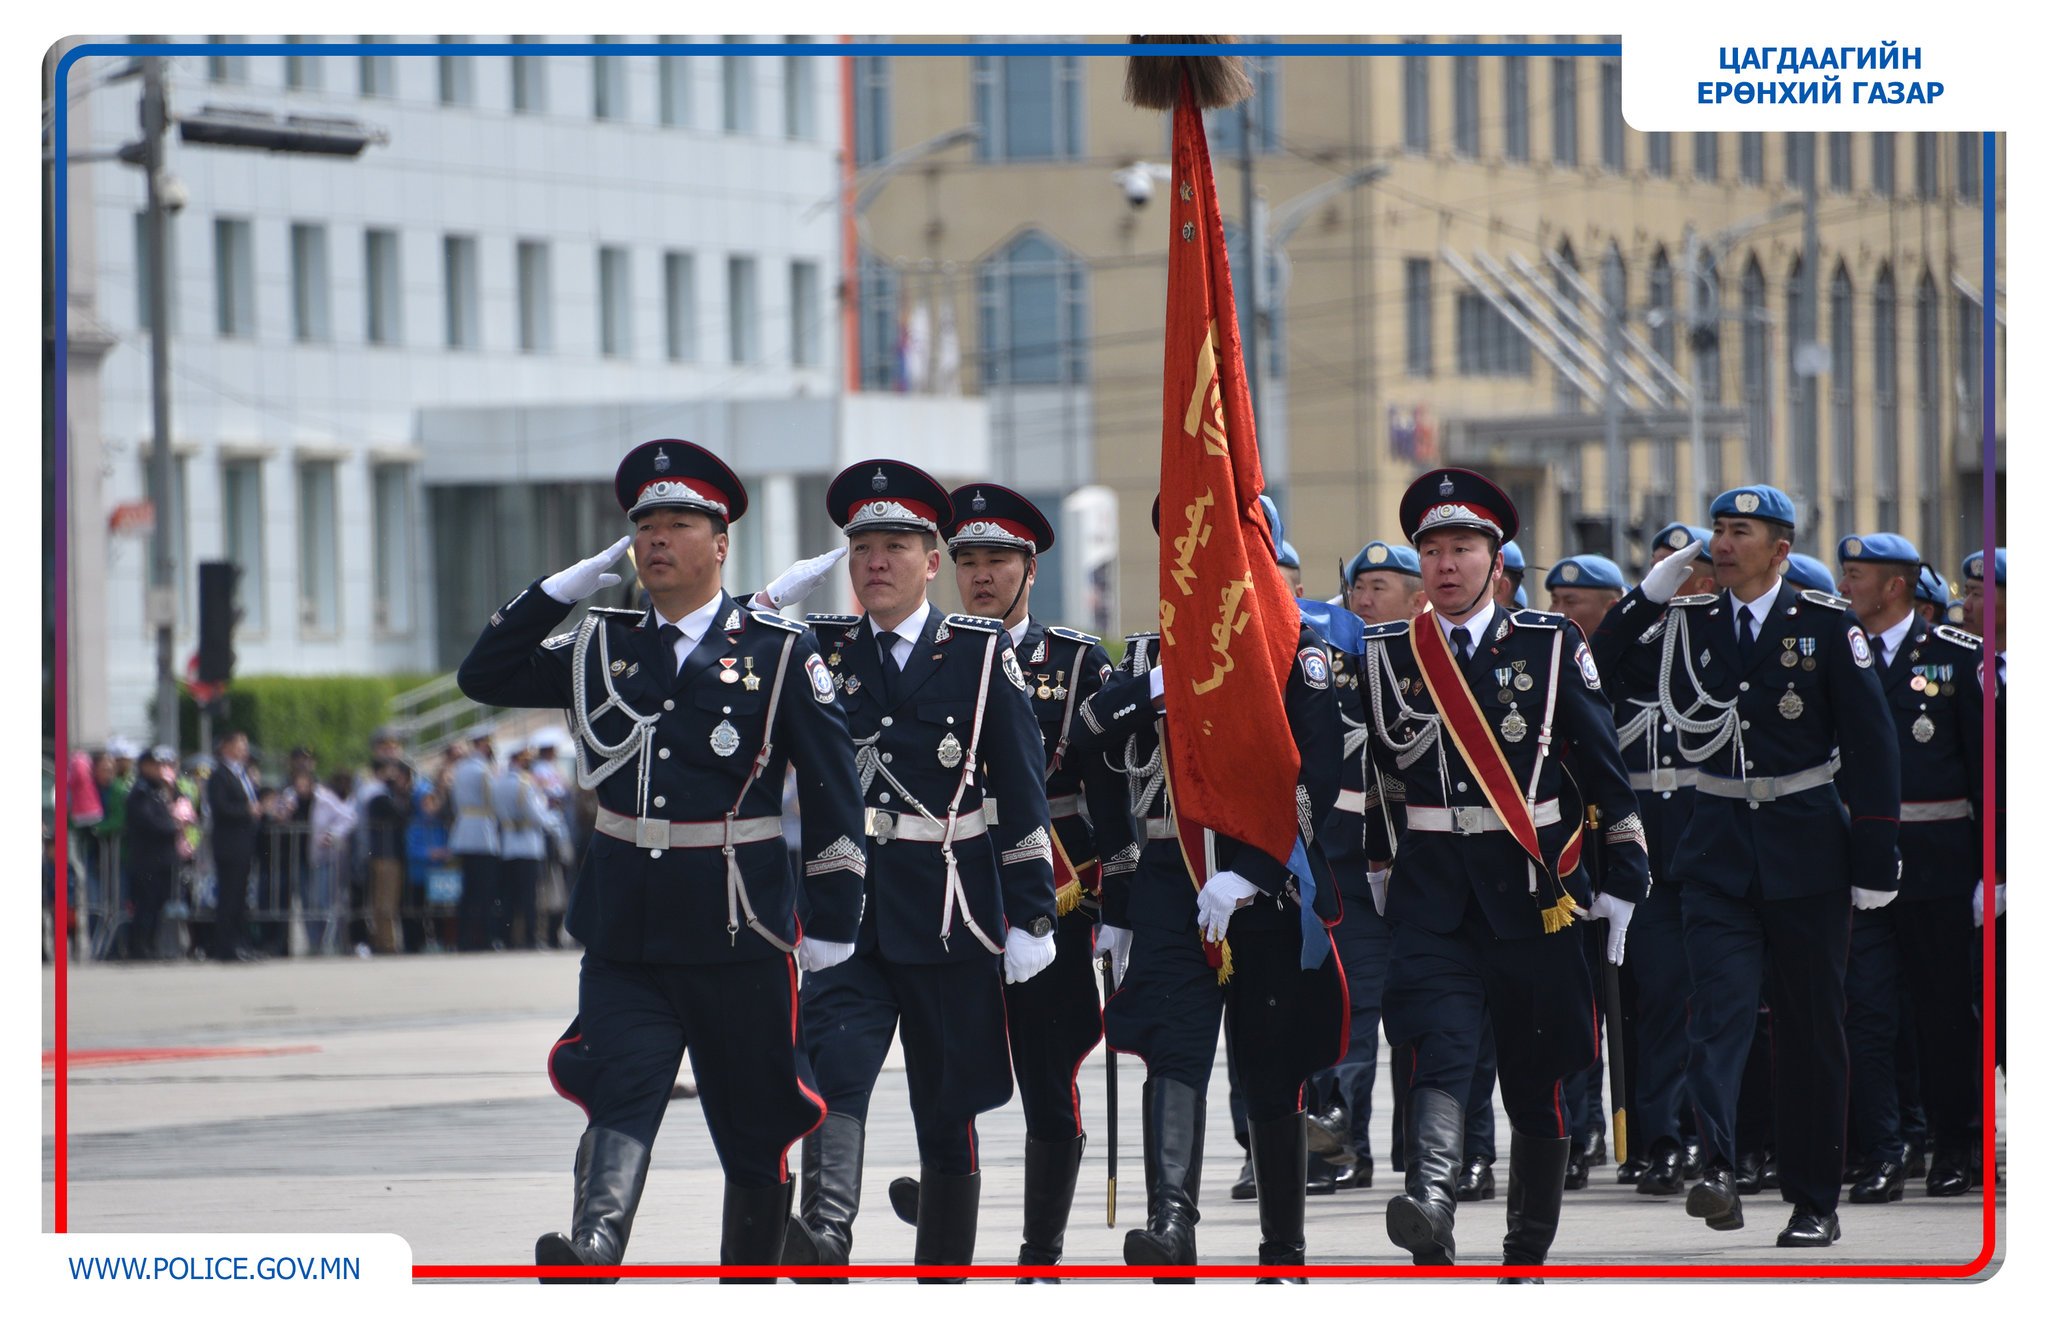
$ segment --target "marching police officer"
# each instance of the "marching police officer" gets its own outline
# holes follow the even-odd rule
[[[1303,884],[1285,861],[1225,835],[1214,836],[1215,871],[1199,882],[1189,868],[1208,864],[1200,831],[1182,835],[1167,774],[1159,634],[1130,636],[1123,669],[1082,705],[1073,747],[1084,754],[1105,754],[1126,776],[1133,814],[1144,830],[1142,850],[1115,854],[1105,864],[1104,924],[1128,927],[1131,948],[1127,973],[1103,1012],[1109,1047],[1141,1056],[1147,1065],[1143,1111],[1148,1210],[1147,1227],[1127,1233],[1123,1257],[1132,1265],[1197,1264],[1196,1229],[1207,1098],[1219,1024],[1229,1032],[1244,1091],[1261,1229],[1260,1264],[1287,1265],[1305,1262],[1306,1121],[1301,1096],[1305,1078],[1342,1056],[1349,1014],[1326,923],[1337,920],[1340,900],[1316,836],[1337,795],[1341,739],[1327,650],[1305,621],[1284,696],[1289,728],[1301,760],[1295,811],[1305,822],[1302,844],[1313,886],[1307,914],[1300,909]],[[1212,965],[1204,948],[1227,938],[1226,967]]]
[[[1022,1264],[1058,1264],[1086,1138],[1079,1109],[1078,1068],[1101,1039],[1101,1001],[1093,975],[1102,865],[1093,823],[1125,812],[1120,778],[1100,756],[1081,755],[1070,748],[1077,708],[1102,685],[1112,666],[1097,637],[1044,622],[1031,614],[1030,601],[1042,554],[1052,547],[1055,532],[1044,514],[1024,496],[995,484],[975,484],[950,492],[953,516],[943,531],[966,613],[1002,621],[1023,672],[1045,747],[1045,779],[1057,897],[1056,956],[1052,968],[1024,983],[1005,985],[1009,1047],[1026,1123]],[[916,1223],[917,1182],[901,1177],[891,1184],[891,1204],[906,1222]],[[1116,958],[1128,930],[1104,930],[1103,950]],[[1128,837],[1128,822],[1113,836]]]
[[[1681,882],[1684,932],[1693,984],[1687,1088],[1705,1129],[1706,1175],[1687,1195],[1687,1212],[1718,1231],[1740,1228],[1744,1222],[1735,1176],[1737,1101],[1763,983],[1771,982],[1779,1178],[1792,1212],[1777,1245],[1826,1247],[1836,1240],[1848,1093],[1844,984],[1851,909],[1877,909],[1898,895],[1898,748],[1868,635],[1840,596],[1796,588],[1780,573],[1795,534],[1793,503],[1773,486],[1749,485],[1725,492],[1713,502],[1711,551],[1719,594],[1676,597],[1667,609],[1632,607],[1617,644],[1628,644],[1660,616],[1666,620],[1659,664],[1659,707],[1679,755],[1698,770],[1694,811],[1678,842],[1672,873]]]
[[[730,523],[746,512],[746,490],[725,464],[695,444],[663,439],[634,448],[619,465],[614,489],[635,530],[605,551],[529,586],[494,614],[457,674],[462,692],[481,703],[567,709],[578,740],[578,780],[599,793],[599,815],[565,923],[584,948],[577,1015],[549,1056],[550,1079],[589,1119],[577,1152],[572,1230],[539,1238],[535,1260],[542,1265],[616,1265],[623,1257],[658,1129],[685,1049],[690,1053],[704,1111],[726,1178],[721,1263],[779,1263],[791,1195],[785,1151],[823,1117],[825,1104],[802,1082],[797,1047],[796,965],[815,970],[853,940],[860,917],[864,860],[853,755],[829,670],[802,628],[735,600],[720,585]],[[590,610],[575,628],[549,636],[578,602],[620,579],[607,569],[631,544],[647,610]],[[785,772],[794,763],[801,809],[808,928],[797,924],[797,890],[779,820]]]
[[[451,805],[456,819],[448,842],[462,872],[462,884],[457,906],[457,946],[460,951],[477,951],[489,948],[494,908],[498,899],[500,845],[493,789],[493,751],[489,728],[472,732],[470,753],[457,763],[450,789]]]
[[[1929,1196],[1958,1196],[1970,1189],[1969,1154],[1980,1129],[1978,1035],[1967,1028],[1971,1013],[1969,889],[1982,875],[1978,820],[1982,818],[1982,693],[1972,676],[1981,658],[1982,640],[1960,629],[1923,620],[1910,597],[1922,573],[1919,551],[1901,534],[1846,536],[1838,546],[1841,591],[1866,627],[1897,736],[1901,783],[1899,848],[1904,864],[1897,902],[1854,917],[1847,973],[1847,1029],[1851,1050],[1851,1135],[1870,1167],[1849,1193],[1853,1203],[1884,1203],[1902,1198],[1906,1176],[1896,1060],[1901,1012],[1910,1012],[1933,1148],[1927,1183]]]
[[[2006,548],[1997,546],[1991,564],[1991,580],[1995,585],[1993,618],[1996,626],[1995,699],[1995,746],[1996,776],[1994,888],[1988,896],[1980,880],[1972,894],[1973,914],[1979,927],[1988,913],[1995,922],[1996,959],[1995,976],[1995,1052],[1997,1067],[2005,1069],[2005,947],[2005,875],[2006,734],[2005,729],[2006,651],[2009,636],[2006,625]],[[1963,626],[1981,637],[1985,635],[1984,614],[1986,598],[1986,561],[1980,550],[1966,557],[1962,566],[1963,590]]]
[[[938,535],[954,519],[948,492],[926,473],[904,462],[870,460],[847,468],[827,488],[827,511],[849,538],[848,570],[864,616],[810,615],[824,657],[821,671],[847,710],[867,815],[869,899],[851,958],[806,977],[802,990],[809,1057],[830,1114],[805,1146],[803,1215],[791,1228],[791,1257],[797,1263],[845,1264],[858,1205],[867,1103],[893,1036],[900,1027],[920,1157],[915,1263],[972,1263],[981,1183],[974,1118],[1006,1102],[1012,1092],[1003,983],[1022,984],[1054,962],[1057,949],[1054,852],[1045,786],[1046,751],[1021,666],[1001,620],[935,611],[926,594],[939,566]]]
[[[1623,990],[1632,990],[1625,1060],[1629,1070],[1629,1158],[1638,1194],[1661,1197],[1683,1193],[1686,1177],[1681,1111],[1686,1055],[1686,1014],[1691,988],[1682,935],[1680,885],[1672,875],[1672,850],[1692,811],[1697,770],[1681,765],[1658,707],[1657,682],[1663,623],[1653,624],[1635,643],[1617,643],[1615,603],[1590,634],[1593,653],[1615,712],[1618,740],[1643,821],[1654,885],[1629,924],[1634,954],[1623,967]],[[1660,530],[1651,541],[1652,571],[1643,584],[1646,593],[1663,600],[1712,587],[1711,563],[1698,558],[1710,537],[1704,529],[1675,522]]]
[[[1500,1085],[1512,1127],[1504,1261],[1510,1264],[1543,1264],[1556,1231],[1570,1141],[1561,1109],[1561,1079],[1594,1056],[1593,992],[1579,942],[1565,932],[1578,915],[1610,921],[1607,957],[1619,963],[1630,911],[1650,886],[1640,827],[1592,656],[1576,625],[1558,615],[1503,609],[1495,598],[1502,546],[1518,529],[1514,505],[1492,481],[1464,469],[1438,469],[1413,482],[1401,501],[1401,526],[1418,551],[1431,606],[1414,620],[1368,628],[1365,673],[1374,758],[1383,775],[1399,775],[1406,785],[1406,833],[1398,843],[1381,831],[1367,837],[1375,902],[1395,925],[1382,1011],[1407,1096],[1405,1190],[1387,1205],[1388,1237],[1421,1264],[1454,1264],[1454,1182],[1460,1158],[1465,1105],[1484,1022],[1491,1018],[1498,1052]],[[1594,896],[1580,861],[1585,811],[1568,792],[1567,759],[1581,788],[1603,809],[1611,849],[1604,892]]]

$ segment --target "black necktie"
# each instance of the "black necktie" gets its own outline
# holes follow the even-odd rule
[[[1746,666],[1753,656],[1755,637],[1755,617],[1747,607],[1737,609],[1736,626],[1739,659]]]
[[[897,634],[884,632],[881,636],[882,666],[885,693],[892,702],[897,699],[898,691],[902,670],[896,659],[896,648]]]
[[[1469,631],[1463,627],[1457,627],[1453,629],[1458,659],[1461,665],[1468,662],[1472,654],[1472,643]]]
[[[681,663],[675,656],[674,648],[683,635],[679,627],[673,624],[663,623],[658,630],[658,634],[665,646],[667,646],[672,663],[672,674],[679,672]]]

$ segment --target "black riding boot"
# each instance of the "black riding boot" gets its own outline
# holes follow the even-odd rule
[[[859,1210],[865,1135],[862,1121],[847,1115],[829,1112],[816,1130],[803,1140],[801,1216],[790,1219],[783,1248],[784,1262],[802,1265],[844,1265],[849,1261],[853,1221]],[[799,1278],[798,1282],[842,1282],[846,1279]]]
[[[1132,1265],[1194,1265],[1197,1261],[1195,1226],[1199,1219],[1197,1204],[1206,1115],[1206,1100],[1184,1082],[1170,1079],[1148,1080],[1144,1087],[1144,1153],[1148,1201],[1148,1227],[1127,1232],[1124,1248],[1125,1261]]]
[[[535,1258],[538,1265],[616,1265],[622,1261],[651,1157],[647,1145],[610,1128],[591,1127],[584,1132],[578,1146],[574,1170],[572,1229],[568,1235],[552,1231],[536,1240]],[[542,1283],[585,1282],[615,1283],[617,1278],[541,1278]]]
[[[1081,1134],[1067,1140],[1040,1140],[1027,1136],[1025,1151],[1025,1180],[1023,1210],[1023,1240],[1017,1263],[1027,1265],[1054,1265],[1060,1261],[1086,1137]],[[1058,1278],[1024,1279],[1018,1282],[1058,1282]]]
[[[1250,1146],[1256,1173],[1261,1239],[1259,1258],[1260,1264],[1297,1265],[1305,1263],[1305,1185],[1307,1154],[1307,1117],[1299,1112],[1283,1118],[1250,1124]],[[1303,1283],[1304,1278],[1260,1278],[1261,1283]]]
[[[1464,1105],[1448,1093],[1430,1088],[1415,1088],[1407,1094],[1404,1170],[1407,1192],[1388,1201],[1387,1228],[1391,1242],[1409,1251],[1417,1265],[1449,1265],[1455,1263],[1454,1223],[1456,1207],[1455,1180],[1460,1166],[1464,1135]]]
[[[913,1263],[920,1265],[951,1264],[972,1265],[975,1245],[982,1174],[943,1174],[926,1167],[921,1172]],[[920,1277],[919,1283],[959,1283],[965,1279]]]
[[[1507,1230],[1503,1242],[1504,1264],[1543,1264],[1556,1234],[1572,1143],[1569,1137],[1555,1138],[1532,1137],[1517,1131],[1512,1133],[1506,1207]],[[1502,1278],[1502,1282],[1541,1281],[1537,1279]]]
[[[728,1265],[780,1264],[794,1188],[788,1181],[762,1188],[740,1188],[728,1182],[724,1189],[723,1216],[720,1263]],[[721,1283],[774,1283],[775,1278],[720,1278]]]

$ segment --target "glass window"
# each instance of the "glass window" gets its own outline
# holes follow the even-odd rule
[[[1577,308],[1581,300],[1576,284],[1565,272],[1578,273],[1579,267],[1573,248],[1568,240],[1560,244],[1557,258],[1563,269],[1552,268],[1553,288],[1566,306]],[[1560,370],[1554,373],[1554,405],[1559,412],[1575,412],[1581,410],[1586,402],[1577,386]]]
[[[517,55],[512,57],[512,108],[515,113],[528,114],[546,114],[546,58],[538,56]],[[512,35],[511,42],[515,44],[540,44],[544,39],[534,36]]]
[[[886,157],[891,152],[891,81],[889,56],[854,56],[852,62],[855,96],[855,134],[856,164],[865,165]]]
[[[477,349],[480,344],[480,296],[477,238],[465,235],[446,235],[443,240],[444,282],[444,313],[446,345],[452,349]]]
[[[537,353],[553,351],[551,268],[548,245],[543,241],[521,240],[516,247],[516,276],[519,311],[519,346],[522,352]]]
[[[364,55],[358,57],[359,93],[366,97],[390,98],[396,95],[396,73],[394,57],[387,55]],[[358,39],[364,44],[389,44],[391,39],[387,37],[363,36]]]
[[[694,361],[698,359],[696,269],[693,253],[671,251],[664,254],[665,350],[670,361]]]
[[[1479,99],[1479,59],[1474,56],[1456,56],[1453,61],[1454,99],[1454,149],[1460,156],[1475,157],[1480,153]],[[1469,42],[1475,38],[1463,38]]]
[[[1245,56],[1246,71],[1253,80],[1255,91],[1251,98],[1239,106],[1204,112],[1204,125],[1212,157],[1233,156],[1242,154],[1246,119],[1250,119],[1253,151],[1266,155],[1280,149],[1280,121],[1281,103],[1278,85],[1282,62],[1278,57]],[[1249,38],[1257,42],[1271,41],[1270,36]]]
[[[452,106],[471,106],[475,105],[474,57],[452,54],[436,57],[438,98],[441,104]],[[438,38],[440,44],[462,44],[468,42],[468,37],[443,35]]]
[[[1457,340],[1457,372],[1462,375],[1501,376],[1526,376],[1532,372],[1532,357],[1529,342],[1514,327],[1511,322],[1481,294],[1461,291],[1456,298]]]
[[[211,54],[206,57],[207,81],[218,84],[235,84],[246,83],[248,79],[248,61],[245,55]],[[208,36],[208,42],[217,45],[241,43],[245,38],[230,36]]]
[[[1882,528],[1900,526],[1898,504],[1900,435],[1898,361],[1898,312],[1896,288],[1890,266],[1882,267],[1874,293],[1873,310],[1872,368],[1876,424],[1875,489],[1877,499],[1876,522]]]
[[[304,54],[288,54],[285,59],[285,83],[288,90],[317,91],[323,88],[325,60],[317,56]],[[301,35],[284,37],[286,43],[296,45],[320,44],[324,39],[319,36]]]
[[[1759,185],[1763,182],[1763,134],[1758,132],[1743,132],[1738,135],[1738,165],[1741,182],[1748,184]]]
[[[1653,349],[1666,363],[1675,363],[1677,332],[1673,274],[1667,253],[1659,248],[1653,259],[1649,279],[1649,302],[1651,313],[1651,340]]]
[[[816,59],[802,55],[788,55],[783,58],[783,90],[785,135],[792,140],[813,139],[818,132],[816,105]],[[807,37],[791,35],[785,38],[788,43],[803,43],[809,41]]]
[[[253,459],[233,459],[222,463],[223,536],[226,558],[241,568],[241,588],[237,595],[245,626],[250,631],[261,631],[265,625],[266,582],[264,576],[264,512],[261,462]]]
[[[1672,135],[1668,132],[1654,132],[1646,134],[1648,169],[1650,174],[1657,177],[1669,178],[1672,173]]]
[[[1403,145],[1409,151],[1426,152],[1430,145],[1430,57],[1418,55],[1403,56]],[[1408,42],[1413,43],[1421,41],[1419,37],[1409,37]]]
[[[978,281],[982,320],[982,345],[987,385],[1077,383],[1087,380],[1086,307],[1086,267],[1043,235],[1033,231],[1022,234],[980,268]]]
[[[1828,152],[1828,185],[1831,191],[1845,193],[1853,191],[1853,134],[1834,132],[1829,135]]]
[[[1872,189],[1880,196],[1890,197],[1895,195],[1896,187],[1895,177],[1896,135],[1891,133],[1872,133],[1867,135],[1870,144]]]
[[[790,350],[791,366],[812,367],[820,364],[822,356],[822,307],[820,301],[820,273],[818,263],[810,261],[794,261],[790,267],[791,337]]]
[[[1956,135],[1956,153],[1957,157],[1956,186],[1958,197],[1964,201],[1975,202],[1981,200],[1981,147],[1977,133],[1961,133]]]
[[[1921,198],[1933,198],[1939,193],[1940,181],[1939,158],[1939,133],[1915,133],[1914,137],[1916,150],[1915,157],[1915,169],[1916,191]]]
[[[883,390],[900,388],[902,373],[898,351],[900,331],[901,297],[900,276],[894,268],[863,248],[860,261],[859,324],[862,388]]]
[[[1601,62],[1601,147],[1603,168],[1619,172],[1626,170],[1626,132],[1622,114],[1621,69],[1618,61],[1609,60]]]
[[[1838,267],[1830,283],[1830,390],[1831,488],[1835,537],[1848,534],[1855,524],[1854,498],[1856,368],[1854,291],[1846,268]]]
[[[1752,258],[1742,277],[1742,386],[1748,442],[1747,469],[1767,480],[1773,470],[1771,441],[1770,318],[1767,285],[1759,262]]]
[[[167,501],[159,500],[154,482],[155,467],[148,446],[144,445],[141,452],[142,488],[159,507],[168,502],[170,554],[176,579],[176,628],[189,628],[195,617],[192,594],[196,571],[175,571],[175,566],[190,564],[188,527],[187,456],[182,454],[171,455],[171,489]],[[145,546],[144,563],[148,563],[148,551]]]
[[[1433,373],[1433,308],[1431,284],[1432,261],[1425,258],[1411,258],[1405,261],[1405,278],[1406,369],[1409,376],[1428,377]]]
[[[300,342],[324,342],[331,338],[327,230],[322,224],[294,223],[290,230],[292,274],[293,337]]]
[[[1783,135],[1784,157],[1784,181],[1789,186],[1803,188],[1811,177],[1814,167],[1815,135],[1810,133],[1788,133]]]
[[[755,130],[755,115],[754,62],[750,57],[739,55],[722,56],[723,130],[729,134],[748,134]],[[745,43],[749,38],[728,36],[724,39],[727,44]]]
[[[978,55],[973,58],[972,71],[976,120],[984,135],[976,148],[979,159],[995,160],[1074,158],[1080,156],[1081,60],[1076,56],[1003,57]]]
[[[395,231],[374,229],[366,231],[366,339],[371,344],[394,345],[402,340],[401,306],[401,290],[398,235]]]
[[[1818,435],[1815,377],[1800,373],[1797,368],[1800,343],[1820,341],[1818,310],[1806,307],[1803,259],[1795,259],[1788,274],[1785,296],[1786,312],[1783,325],[1782,349],[1790,394],[1790,439],[1794,445],[1803,445],[1806,437]],[[1818,454],[1795,454],[1795,469],[1816,470]],[[1809,498],[1817,498],[1818,490],[1809,485]]]
[[[142,211],[135,214],[137,326],[146,333],[153,328],[149,294],[152,266],[148,211]],[[165,244],[170,256],[166,264],[167,274],[166,298],[169,328],[174,334],[179,325],[176,245],[177,216],[165,211],[161,216],[165,227]]]
[[[729,362],[737,364],[759,361],[760,352],[757,265],[753,257],[733,256],[727,262],[728,344]]]
[[[1719,134],[1710,132],[1693,133],[1694,160],[1693,171],[1695,178],[1704,181],[1719,181]]]
[[[301,632],[329,636],[339,631],[337,464],[330,460],[306,460],[298,465],[299,575],[299,619]]]
[[[413,574],[413,474],[411,464],[389,463],[372,466],[374,563],[373,623],[379,634],[407,634],[414,626]]]
[[[595,56],[592,60],[592,118],[602,121],[629,118],[628,103],[627,62],[621,57]],[[622,39],[616,36],[594,36],[593,44],[619,44]]]
[[[242,219],[216,218],[214,226],[216,314],[216,330],[221,337],[248,338],[255,334],[255,300],[251,222]]]
[[[1921,550],[1929,562],[1948,562],[1943,551],[1944,529],[1939,515],[1943,473],[1941,422],[1942,396],[1939,303],[1932,275],[1924,273],[1916,294],[1915,356],[1916,360],[1916,433],[1919,464]]]
[[[693,59],[680,56],[663,56],[658,59],[661,125],[671,127],[689,127],[693,121],[691,110],[692,79],[691,74]],[[677,36],[663,36],[658,39],[665,44],[685,43],[688,38]]]
[[[1510,160],[1526,162],[1530,157],[1530,148],[1528,59],[1524,57],[1504,57],[1499,61],[1503,71],[1503,114],[1506,157]]]
[[[1550,60],[1552,73],[1553,163],[1572,167],[1578,164],[1578,115],[1576,61],[1568,57]]]
[[[1702,254],[1694,291],[1694,306],[1700,310],[1703,321],[1687,340],[1699,359],[1698,375],[1703,403],[1720,404],[1723,396],[1721,343],[1721,286],[1716,262],[1712,252]]]
[[[1957,324],[1956,364],[1959,404],[1958,428],[1965,441],[1974,445],[1980,441],[1982,429],[1981,405],[1982,397],[1983,344],[1980,306],[1966,295],[1958,293],[1954,305]]]
[[[607,357],[630,357],[632,349],[630,261],[627,248],[605,245],[598,250],[598,277],[600,300],[600,354]]]

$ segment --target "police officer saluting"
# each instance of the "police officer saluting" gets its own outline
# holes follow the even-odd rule
[[[1406,832],[1397,857],[1384,830],[1368,834],[1375,900],[1395,926],[1383,1008],[1400,1084],[1407,1086],[1405,1191],[1387,1204],[1388,1237],[1421,1264],[1454,1264],[1455,1183],[1463,1141],[1464,1109],[1485,1023],[1493,1024],[1502,1095],[1512,1125],[1504,1263],[1543,1264],[1558,1226],[1570,1140],[1561,1105],[1561,1080],[1594,1057],[1593,989],[1578,939],[1566,931],[1581,916],[1610,921],[1606,956],[1619,963],[1630,912],[1650,886],[1640,827],[1591,653],[1577,626],[1558,614],[1506,610],[1495,602],[1501,547],[1518,529],[1513,503],[1492,481],[1464,469],[1438,469],[1413,482],[1400,504],[1402,527],[1419,552],[1429,606],[1417,619],[1367,628],[1365,674],[1375,763],[1406,784]],[[1585,810],[1568,791],[1567,760],[1581,788],[1602,810],[1611,846],[1603,893],[1593,894],[1580,864]]]
[[[622,1259],[672,1084],[686,1048],[726,1179],[721,1264],[779,1263],[790,1196],[785,1151],[820,1120],[825,1106],[799,1079],[795,994],[796,962],[813,965],[816,940],[851,941],[859,919],[863,862],[853,759],[829,674],[803,629],[733,599],[720,586],[729,525],[746,511],[746,491],[724,463],[694,444],[665,439],[636,447],[619,466],[614,488],[636,529],[605,551],[530,586],[494,614],[457,674],[461,690],[477,702],[567,709],[578,740],[578,782],[599,792],[599,817],[565,922],[586,949],[579,978],[579,1013],[549,1056],[550,1081],[589,1118],[576,1155],[572,1228],[536,1242],[539,1265],[617,1265]],[[548,636],[580,600],[620,579],[606,570],[632,544],[648,610],[593,609],[571,630]],[[794,762],[799,783],[811,938],[797,926],[797,894],[778,818],[785,769]]]
[[[1023,1240],[1017,1263],[1048,1266],[1059,1263],[1085,1141],[1079,1106],[1078,1069],[1101,1038],[1101,1004],[1093,973],[1102,871],[1092,822],[1125,811],[1121,781],[1100,756],[1083,756],[1070,749],[1076,709],[1099,688],[1112,667],[1098,637],[1043,622],[1029,611],[1040,556],[1052,547],[1055,532],[1041,511],[1021,494],[993,484],[976,484],[951,491],[952,518],[943,531],[966,613],[1001,620],[1021,666],[1045,747],[1045,774],[1057,900],[1057,955],[1051,968],[1023,984],[1005,984],[1009,1047],[1026,1122]],[[906,1222],[916,1223],[918,1183],[901,1177],[891,1184],[891,1204]],[[1105,930],[1105,949],[1114,955],[1124,930]]]
[[[1899,752],[1869,637],[1840,596],[1793,587],[1779,575],[1794,536],[1794,506],[1776,488],[1753,484],[1723,493],[1711,505],[1716,594],[1677,597],[1666,611],[1623,604],[1635,635],[1665,617],[1659,680],[1660,709],[1681,758],[1698,769],[1697,798],[1672,862],[1682,886],[1684,933],[1693,983],[1687,1089],[1705,1129],[1706,1177],[1689,1191],[1686,1210],[1719,1231],[1745,1223],[1734,1175],[1737,1100],[1762,986],[1770,982],[1776,1080],[1777,1147],[1782,1197],[1794,1207],[1777,1245],[1826,1247],[1841,1236],[1837,1217],[1848,1095],[1844,983],[1852,902],[1859,911],[1881,907],[1898,895]]]
[[[1983,650],[1981,639],[1944,623],[1927,623],[1916,610],[1912,594],[1922,571],[1919,552],[1903,535],[1882,533],[1844,538],[1838,547],[1841,591],[1866,628],[1897,736],[1901,789],[1899,848],[1903,861],[1899,898],[1890,906],[1856,914],[1847,974],[1848,1032],[1851,1054],[1851,1135],[1871,1169],[1849,1192],[1854,1203],[1882,1203],[1902,1198],[1905,1175],[1895,1049],[1901,1009],[1911,1013],[1932,1144],[1927,1193],[1936,1196],[1964,1195],[1970,1184],[1970,1151],[1980,1131],[1978,1032],[1970,1030],[1972,984],[1970,890],[1982,875],[1978,822],[1982,817],[1982,692],[1973,678]]]
[[[859,797],[867,809],[869,899],[849,960],[807,977],[803,986],[808,1054],[831,1114],[805,1148],[803,1217],[792,1227],[792,1261],[845,1264],[858,1208],[867,1103],[892,1038],[900,1026],[921,1164],[914,1263],[972,1264],[981,1183],[974,1119],[1008,1100],[1012,1089],[1005,1025],[1004,980],[1021,984],[1053,963],[1057,950],[1053,849],[1045,790],[1045,748],[1020,664],[1000,620],[936,612],[926,594],[939,566],[938,532],[954,520],[946,489],[909,463],[870,460],[844,470],[827,489],[828,512],[850,539],[849,570],[864,616],[809,616],[824,656],[824,681],[839,691],[858,753]]]

